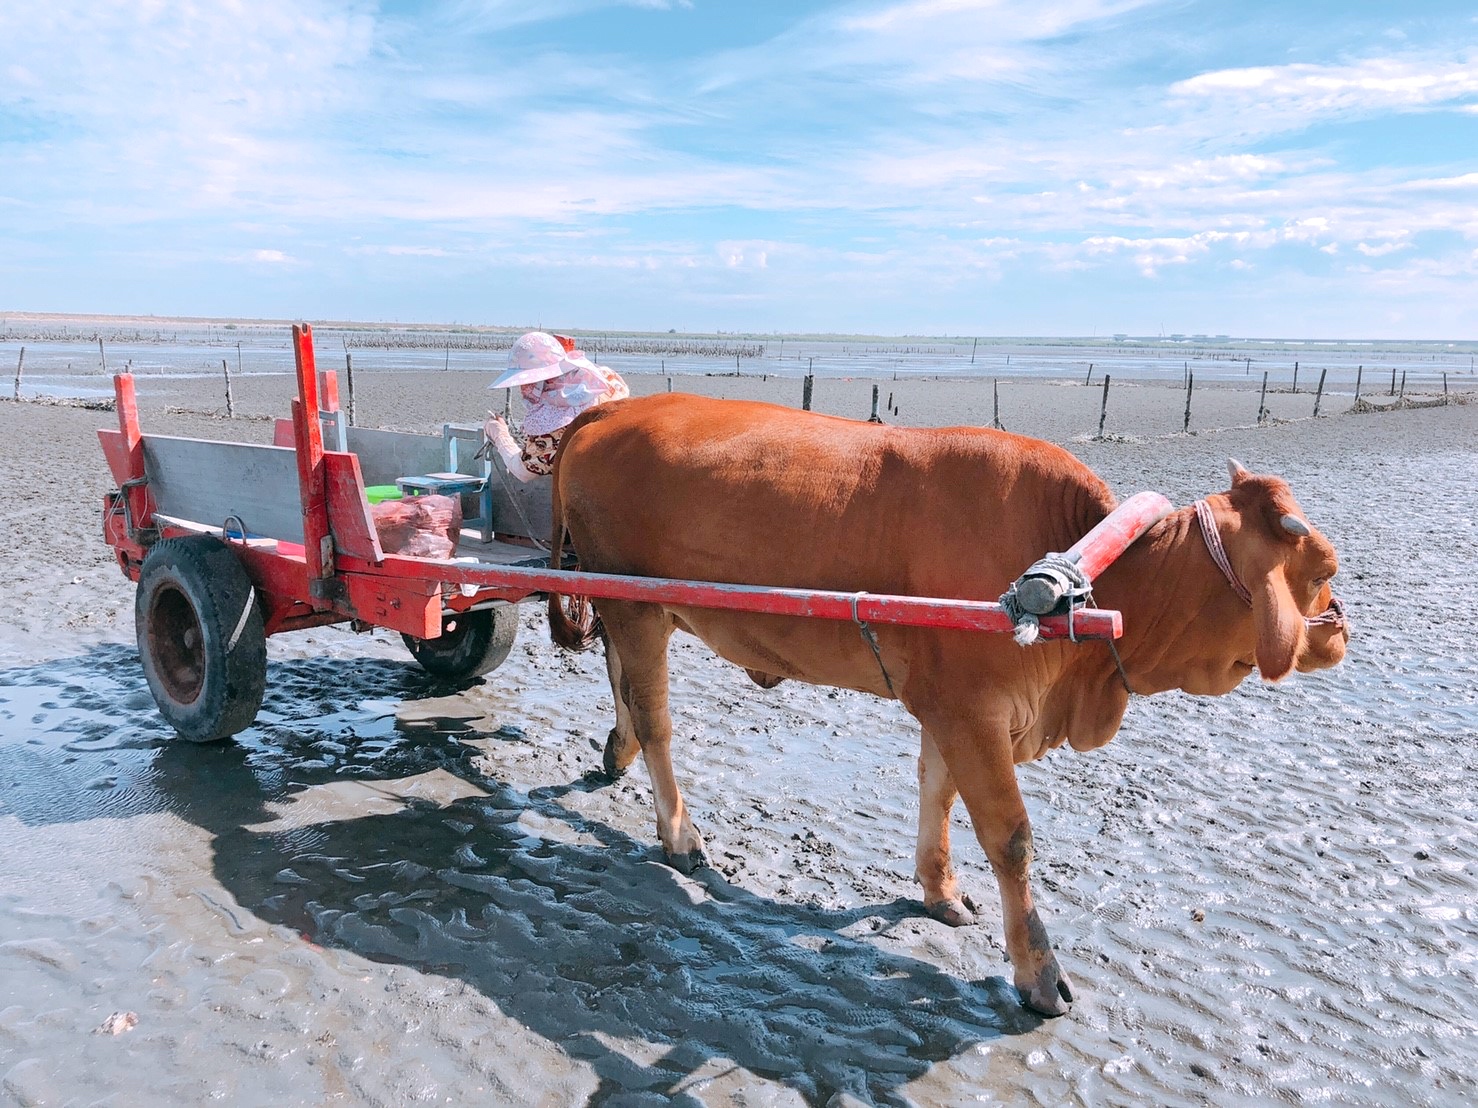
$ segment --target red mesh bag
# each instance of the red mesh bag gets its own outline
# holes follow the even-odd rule
[[[371,516],[384,553],[449,560],[454,555],[462,524],[460,498],[438,495],[420,495],[370,505]]]

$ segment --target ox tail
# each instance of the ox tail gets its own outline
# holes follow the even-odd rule
[[[548,596],[548,619],[551,639],[554,644],[564,649],[577,652],[590,649],[603,635],[603,627],[589,597],[576,595],[571,597],[551,592]],[[560,489],[560,476],[557,463],[552,486],[552,534],[550,546],[551,569],[563,568],[563,556],[569,535],[563,511]]]
[[[548,611],[551,639],[557,646],[575,652],[586,651],[602,638],[603,629],[600,619],[588,597],[550,594],[548,598]]]

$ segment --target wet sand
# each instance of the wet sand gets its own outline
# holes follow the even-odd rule
[[[1356,622],[1348,662],[1335,670],[1206,700],[1173,693],[1134,701],[1118,739],[1092,755],[1061,751],[1019,771],[1036,830],[1038,901],[1080,998],[1068,1018],[1044,1022],[1019,1007],[1006,975],[995,883],[960,811],[955,832],[961,881],[985,910],[980,926],[952,930],[923,918],[911,874],[917,735],[896,704],[788,683],[766,693],[692,640],[675,639],[673,701],[677,773],[717,865],[690,880],[659,863],[644,771],[610,786],[593,777],[612,708],[599,657],[560,654],[531,607],[509,662],[463,691],[435,687],[392,636],[327,629],[271,639],[268,696],[256,728],[211,748],[174,742],[154,711],[132,644],[132,591],[99,538],[99,505],[109,483],[93,434],[112,414],[37,403],[0,403],[0,452],[9,486],[0,537],[0,1097],[18,1103],[454,1103],[927,1104],[1471,1104],[1478,1061],[1478,674],[1464,608],[1478,554],[1478,403],[1350,415],[1350,396],[1329,398],[1316,422],[1308,395],[1270,395],[1274,423],[1256,427],[1257,392],[1198,388],[1193,435],[1180,435],[1183,392],[1115,382],[1103,441],[1095,441],[1101,392],[1077,383],[1003,382],[1000,409],[1006,428],[1066,443],[1124,495],[1154,487],[1180,503],[1225,487],[1225,457],[1284,476],[1342,554],[1341,589]],[[360,421],[426,431],[489,406],[484,375],[363,377]],[[266,442],[271,422],[190,414],[220,407],[214,381],[140,381],[146,431]],[[884,381],[905,424],[990,423],[989,382]],[[676,388],[799,402],[798,380],[679,378]],[[259,417],[286,413],[287,378],[254,376],[237,382],[237,411]],[[818,409],[865,417],[871,381],[817,381]],[[665,378],[633,378],[634,392],[664,389]]]

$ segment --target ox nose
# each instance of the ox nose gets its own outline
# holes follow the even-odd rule
[[[1310,628],[1320,626],[1333,626],[1343,632],[1347,639],[1351,629],[1344,603],[1331,594],[1328,608],[1317,617],[1305,617],[1305,625]]]

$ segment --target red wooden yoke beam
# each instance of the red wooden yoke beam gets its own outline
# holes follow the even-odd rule
[[[1066,605],[1081,603],[1090,593],[1092,582],[1142,534],[1174,509],[1167,497],[1155,492],[1140,492],[1122,503],[1065,552],[1048,554],[1028,569],[1011,587],[1004,599],[1023,614],[1023,644],[1032,640],[1031,632],[1024,626],[1039,617],[1062,611]]]
[[[855,593],[706,582],[528,567],[452,563],[390,555],[378,566],[357,559],[339,558],[339,571],[352,574],[475,586],[490,591],[488,598],[516,600],[542,592],[652,602],[788,616],[993,632],[1012,632],[1013,623],[1001,604],[990,601]],[[1120,638],[1123,620],[1117,611],[1088,608],[1075,612],[1070,633],[1079,638]],[[1064,616],[1041,620],[1041,638],[1069,638],[1069,620]]]
[[[1146,530],[1174,510],[1171,502],[1160,493],[1147,491],[1136,494],[1125,501],[1065,552],[1065,557],[1076,564],[1080,572],[1091,581],[1095,579]]]

